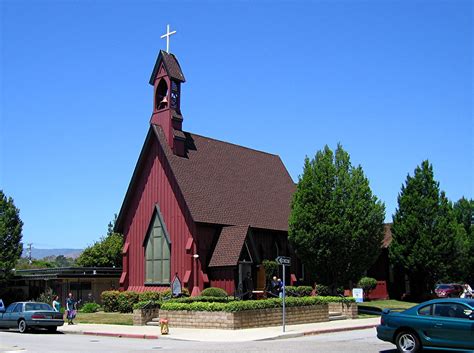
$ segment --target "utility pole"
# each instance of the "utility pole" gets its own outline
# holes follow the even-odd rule
[[[27,250],[27,257],[30,265],[31,263],[32,265],[32,243],[28,243]]]

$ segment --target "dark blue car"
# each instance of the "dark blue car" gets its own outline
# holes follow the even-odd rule
[[[399,352],[408,353],[418,352],[422,349],[433,349],[459,351],[464,350],[474,352],[474,299],[437,299],[422,303],[402,312],[390,312],[390,310],[384,310],[381,317],[381,323],[377,328],[377,337],[382,340],[394,343]]]

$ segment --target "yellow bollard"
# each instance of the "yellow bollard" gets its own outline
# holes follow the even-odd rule
[[[163,335],[167,335],[169,332],[169,328],[168,319],[160,319],[160,324],[161,334]]]

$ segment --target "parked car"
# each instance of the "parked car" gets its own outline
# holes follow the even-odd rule
[[[392,312],[386,308],[382,313],[381,322],[377,329],[377,337],[382,340],[390,342],[395,344],[399,352],[408,353],[415,353],[424,348],[428,349],[459,350],[474,349],[474,299],[447,299],[436,299],[422,303],[402,312]]]
[[[435,292],[436,296],[441,298],[448,297],[460,297],[460,296],[463,292],[463,286],[459,284],[437,284],[435,288]]]
[[[5,328],[18,328],[19,332],[22,333],[26,332],[29,328],[33,329],[38,328],[45,328],[52,332],[56,331],[58,326],[62,326],[64,322],[62,313],[56,312],[49,304],[38,302],[16,302],[11,304],[5,309],[0,309],[0,327]]]

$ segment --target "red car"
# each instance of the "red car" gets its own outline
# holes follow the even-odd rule
[[[463,292],[463,286],[459,284],[437,284],[435,288],[435,293],[437,296],[442,298],[447,297],[460,297],[460,296]]]

